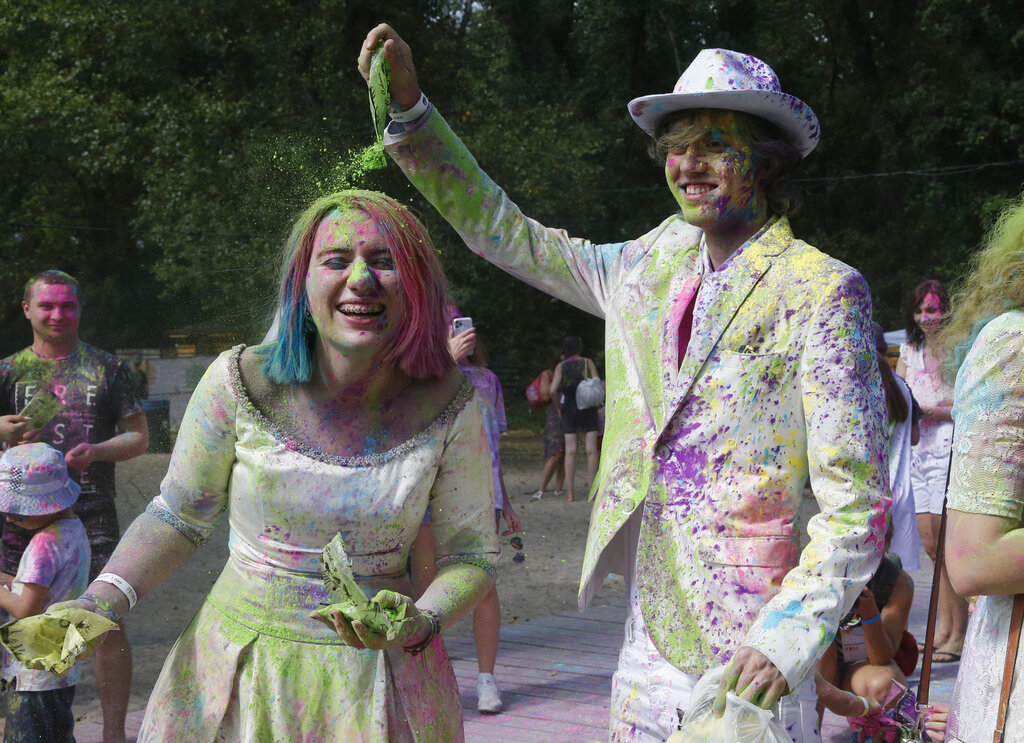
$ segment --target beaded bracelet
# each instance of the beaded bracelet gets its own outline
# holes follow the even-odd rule
[[[421,614],[427,618],[430,623],[430,629],[426,637],[418,643],[412,646],[407,646],[403,649],[413,655],[418,655],[427,647],[428,647],[441,632],[441,626],[440,619],[436,612],[429,610],[422,610]]]

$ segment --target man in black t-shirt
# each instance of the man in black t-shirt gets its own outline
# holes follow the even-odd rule
[[[74,509],[86,528],[92,552],[90,579],[94,579],[109,558],[120,537],[115,505],[114,463],[143,454],[148,446],[148,426],[129,366],[115,356],[81,342],[78,336],[80,304],[78,283],[64,272],[49,270],[36,275],[26,284],[22,305],[33,332],[33,344],[0,362],[0,437],[8,446],[38,439],[64,453],[70,474],[81,484],[81,493]],[[110,633],[96,651],[97,684],[104,714],[104,741],[123,741],[132,666],[131,653],[123,631]],[[3,526],[2,581],[8,585],[31,535],[6,522]],[[30,429],[30,421],[19,413],[39,390],[53,391],[60,405],[56,415],[37,431]]]

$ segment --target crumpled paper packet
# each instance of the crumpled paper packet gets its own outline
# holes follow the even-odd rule
[[[368,599],[354,578],[341,535],[337,534],[322,552],[323,578],[326,589],[333,603],[317,607],[313,617],[333,628],[332,612],[337,611],[350,621],[359,621],[372,631],[393,640],[402,630],[404,622],[414,620],[406,617],[407,603],[395,608],[382,606],[376,598]]]
[[[86,652],[94,650],[105,633],[117,627],[116,623],[101,615],[76,607],[59,607],[49,612],[13,621],[0,626],[0,643],[18,660],[30,669],[48,671],[58,676],[63,676],[72,668],[79,656]]]

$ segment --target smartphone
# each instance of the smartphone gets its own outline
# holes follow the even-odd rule
[[[50,390],[44,388],[36,392],[19,414],[29,419],[28,427],[32,430],[40,430],[44,427],[56,416],[60,409],[60,401],[56,394]]]
[[[457,317],[453,319],[452,323],[454,335],[459,335],[464,332],[473,328],[473,322],[471,317]]]

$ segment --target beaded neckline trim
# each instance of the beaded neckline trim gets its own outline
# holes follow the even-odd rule
[[[293,438],[268,418],[250,399],[241,378],[240,357],[245,345],[241,344],[231,349],[228,366],[231,387],[238,404],[254,419],[259,427],[269,433],[289,450],[297,452],[311,459],[338,466],[357,467],[379,466],[404,455],[417,447],[440,428],[447,427],[459,414],[473,395],[474,389],[468,378],[463,381],[451,402],[422,430],[390,450],[373,454],[357,456],[340,456],[331,454]]]

